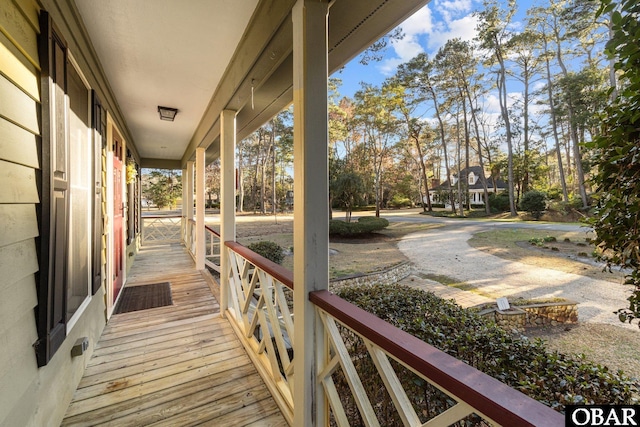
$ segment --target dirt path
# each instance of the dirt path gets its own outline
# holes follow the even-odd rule
[[[584,322],[607,324],[638,331],[637,325],[622,324],[612,312],[627,305],[628,289],[624,286],[583,276],[506,260],[486,253],[471,247],[467,242],[473,234],[488,229],[483,225],[465,225],[461,224],[412,234],[404,237],[398,247],[423,273],[453,277],[468,284],[484,295],[495,297],[522,298],[559,297],[573,300],[579,303],[579,321]]]

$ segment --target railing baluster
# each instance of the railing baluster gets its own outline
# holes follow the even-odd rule
[[[474,413],[474,408],[467,404],[463,402],[459,402],[459,403],[436,416],[423,425],[423,427],[431,427],[448,426],[457,422]],[[493,425],[498,426],[498,424],[492,423]]]
[[[366,392],[341,336],[334,319],[332,317],[324,315],[322,318],[325,328],[328,332],[328,336],[332,347],[336,353],[334,358],[338,358],[342,370],[351,390],[354,399],[364,422],[367,427],[379,427],[379,423]]]
[[[422,425],[401,383],[391,365],[385,352],[375,346],[369,341],[365,339],[365,343],[371,357],[400,416],[405,426],[420,426]]]
[[[560,414],[417,339],[326,291],[310,293],[310,298],[324,327],[326,360],[319,360],[317,380],[322,383],[325,395],[317,398],[327,398],[333,419],[339,427],[349,426],[349,418],[333,376],[340,367],[361,417],[366,426],[380,426],[374,407],[380,402],[371,402],[354,363],[354,357],[345,343],[345,333],[353,333],[365,344],[379,377],[392,400],[397,413],[405,426],[434,426],[451,425],[474,413],[493,425],[520,425],[524,426],[563,425],[564,418]],[[229,279],[231,304],[229,311],[235,314],[230,319],[261,372],[290,423],[292,418],[293,356],[290,351],[294,342],[293,313],[288,306],[284,286],[293,289],[291,273],[234,242],[227,242],[219,249],[229,251],[230,271],[224,273]],[[411,398],[407,393],[396,369],[406,369],[448,396],[455,404],[422,424],[419,408],[414,408]]]
[[[181,226],[182,217],[173,215],[158,215],[148,216],[142,216],[142,244],[157,243],[176,243],[181,241],[181,236],[182,224]]]

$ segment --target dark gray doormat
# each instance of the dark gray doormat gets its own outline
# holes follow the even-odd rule
[[[172,297],[170,283],[167,282],[153,284],[124,287],[119,301],[112,314],[119,314],[131,312],[172,305]]]

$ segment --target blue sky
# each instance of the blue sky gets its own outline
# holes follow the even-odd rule
[[[366,66],[359,63],[360,57],[356,58],[346,65],[342,71],[334,73],[332,77],[340,78],[343,83],[339,89],[340,95],[351,97],[360,87],[361,80],[378,86],[386,78],[394,74],[398,65],[407,61],[424,51],[431,56],[450,39],[458,37],[464,40],[471,40],[475,37],[477,21],[472,13],[482,7],[482,1],[474,0],[433,0],[400,25],[405,35],[403,39],[394,43],[386,49],[384,59],[380,62],[371,62]],[[518,1],[518,11],[517,18],[522,17],[532,2],[528,1]]]
[[[360,57],[356,57],[341,70],[331,75],[342,80],[342,84],[339,88],[340,96],[353,97],[354,93],[359,90],[361,81],[379,86],[386,78],[395,73],[399,64],[406,62],[420,53],[425,52],[431,57],[450,39],[457,38],[467,41],[472,41],[476,37],[477,18],[473,15],[474,11],[482,9],[482,0],[433,0],[400,25],[404,34],[404,38],[387,47],[383,60],[379,62],[372,61],[367,66],[360,64]],[[492,89],[480,99],[482,109],[491,129],[495,125],[500,114],[498,95],[496,90]],[[518,9],[509,26],[514,30],[523,28],[527,10],[532,6],[532,0],[519,0],[517,4]],[[522,99],[521,83],[509,78],[507,82],[508,94],[508,102],[511,106]],[[537,113],[544,110],[544,105],[537,105],[532,102],[530,108],[532,119],[536,120]],[[430,107],[424,107],[423,118],[432,120]],[[538,89],[545,83],[541,80],[532,82],[532,89]]]

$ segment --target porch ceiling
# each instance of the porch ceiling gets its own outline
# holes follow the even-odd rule
[[[144,166],[153,167],[180,167],[194,157],[196,147],[207,147],[207,163],[219,156],[219,114],[224,109],[238,110],[237,129],[239,138],[246,137],[292,101],[292,34],[291,11],[295,0],[135,0],[75,0],[75,4],[103,68]],[[336,0],[331,6],[329,18],[329,72],[336,70],[427,2],[429,0]],[[158,104],[179,109],[175,122],[160,121],[157,111]],[[253,86],[253,107],[250,99]]]

